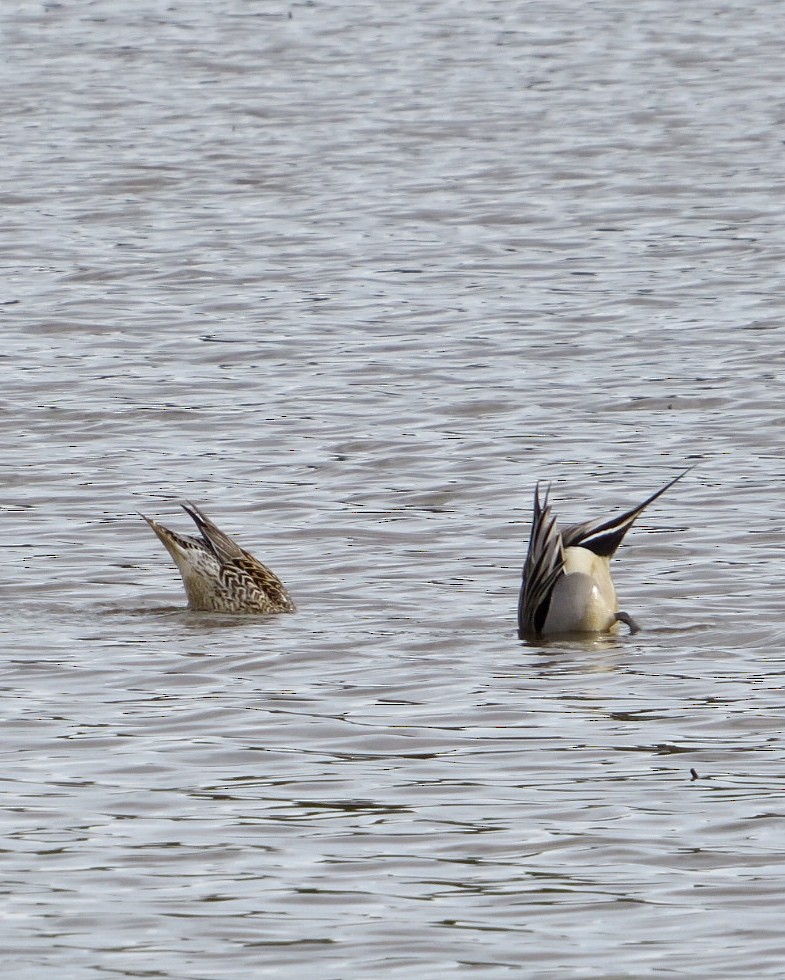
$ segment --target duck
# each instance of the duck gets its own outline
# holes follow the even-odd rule
[[[258,614],[291,613],[296,611],[295,604],[278,576],[226,534],[195,504],[188,502],[181,505],[194,522],[199,532],[199,537],[177,533],[144,515],[140,514],[170,554],[182,576],[190,610],[235,614]]]
[[[524,562],[518,609],[518,628],[520,637],[573,633],[617,633],[622,623],[627,625],[631,634],[639,632],[640,626],[627,612],[620,610],[615,587],[611,576],[610,561],[635,521],[646,508],[687,474],[686,469],[638,505],[613,518],[601,518],[571,525],[560,531],[550,501],[550,485],[541,493],[539,481],[535,487],[532,523],[527,556]]]

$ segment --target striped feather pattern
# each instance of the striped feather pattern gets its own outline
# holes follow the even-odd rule
[[[200,538],[178,534],[150,519],[141,515],[170,553],[182,577],[190,608],[194,610],[241,614],[262,614],[294,612],[296,607],[280,579],[269,569],[222,531],[193,503],[181,505],[194,521],[200,533]]]
[[[523,570],[523,581],[519,599],[518,618],[519,629],[523,634],[541,633],[547,616],[552,592],[557,580],[562,573],[564,564],[562,536],[558,530],[555,518],[552,514],[549,501],[550,485],[546,489],[542,504],[539,497],[540,487],[539,482],[534,491],[533,518],[528,550]]]

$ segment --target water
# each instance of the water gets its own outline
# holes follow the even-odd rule
[[[5,976],[227,978],[781,976],[783,958],[782,643],[781,583],[783,182],[780,59],[783,13],[777,4],[499,2],[282,3],[67,3],[19,2],[3,6],[2,294],[1,298],[4,575],[2,954]],[[517,591],[535,481],[549,478],[559,513],[570,522],[628,508],[691,463],[697,466],[642,517],[615,562],[619,594],[645,630],[635,637],[525,644],[514,634]],[[188,614],[175,568],[136,511],[187,531],[179,500],[192,499],[284,578],[300,607],[296,615],[263,620]]]

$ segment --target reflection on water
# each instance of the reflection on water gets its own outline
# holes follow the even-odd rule
[[[618,4],[419,3],[406,18],[374,1],[274,9],[248,3],[128,6],[105,0],[94,6],[16,4],[5,11],[4,297],[2,301],[4,608],[4,970],[10,976],[227,976],[312,974],[349,977],[501,976],[527,962],[544,976],[653,975],[779,976],[783,912],[779,796],[783,678],[778,488],[783,482],[777,366],[782,355],[779,82],[773,8],[645,0],[620,18]],[[613,575],[641,634],[525,642],[515,635],[515,610],[535,482],[550,479],[566,512],[598,517],[695,459],[668,511],[643,514]],[[293,588],[298,614],[242,618],[188,613],[177,572],[135,515],[197,498]]]

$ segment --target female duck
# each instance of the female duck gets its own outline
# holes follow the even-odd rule
[[[141,514],[172,557],[180,572],[191,609],[224,613],[261,614],[295,612],[295,606],[282,582],[274,573],[225,534],[194,504],[182,504],[183,508],[195,523],[200,533],[200,538],[178,534]]]
[[[541,501],[538,483],[534,495],[533,519],[528,552],[524,565],[518,612],[518,625],[521,636],[575,632],[615,632],[620,622],[627,624],[633,634],[640,629],[628,613],[620,611],[610,571],[610,561],[627,532],[645,508],[685,475],[685,470],[638,506],[610,520],[599,519],[569,526],[563,531],[559,530],[548,499],[549,487]]]

